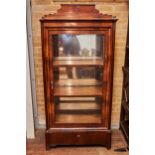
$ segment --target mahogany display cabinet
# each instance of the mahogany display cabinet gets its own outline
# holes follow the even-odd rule
[[[115,26],[117,19],[111,15],[105,15],[100,13],[95,7],[95,5],[73,5],[68,4],[60,6],[62,7],[56,13],[43,16],[41,20],[42,46],[43,65],[44,83],[45,104],[46,114],[46,130],[45,134],[46,142],[46,148],[54,147],[58,145],[101,145],[105,146],[109,149],[111,146],[111,114],[112,94],[113,72],[114,51],[115,33]]]

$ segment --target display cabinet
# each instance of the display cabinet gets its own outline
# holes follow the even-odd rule
[[[110,15],[100,14],[98,10],[95,9],[95,5],[71,5],[61,5],[61,8],[54,14],[45,15],[41,20],[42,46],[43,60],[44,82],[46,117],[46,130],[45,134],[46,140],[46,147],[49,148],[58,145],[103,145],[110,149],[111,143],[111,129],[110,131],[111,113],[112,92],[113,72],[114,47],[115,31],[115,22],[118,20]]]

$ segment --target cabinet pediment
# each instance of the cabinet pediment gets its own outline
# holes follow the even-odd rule
[[[98,11],[92,3],[92,5],[88,5],[84,4],[86,5],[65,4],[62,4],[60,9],[57,10],[57,13],[45,15],[42,17],[41,21],[48,20],[115,20],[113,21],[117,20],[116,17],[111,15],[105,14],[100,13],[99,10]]]

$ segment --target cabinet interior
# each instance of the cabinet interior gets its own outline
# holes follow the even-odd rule
[[[101,110],[103,102],[102,96],[103,82],[103,46],[104,44],[103,39],[103,35],[89,34],[80,34],[76,35],[68,34],[60,34],[56,35],[52,35],[53,49],[53,58],[54,92],[55,116],[56,114],[55,121],[57,123],[101,123]]]

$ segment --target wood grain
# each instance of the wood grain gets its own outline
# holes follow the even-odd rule
[[[102,96],[102,87],[94,86],[96,87],[92,86],[83,86],[81,87],[55,87],[54,92],[54,96]]]
[[[100,114],[88,114],[90,115],[84,114],[57,114],[56,117],[56,123],[101,123],[101,118]]]
[[[55,82],[55,86],[98,86],[102,84],[103,83],[95,79],[67,79],[63,80],[65,79],[61,79],[56,81]]]
[[[54,60],[53,62],[53,66],[93,66],[98,65],[99,66],[103,66],[103,60],[101,59],[95,59],[89,60],[85,59],[73,60],[70,59],[66,60]]]
[[[84,110],[82,109],[86,110],[91,109],[91,110],[95,109],[93,110],[98,109],[98,111],[101,107],[100,106],[101,104],[94,102],[77,102],[79,103],[72,102],[66,103],[68,102],[64,103],[61,103],[61,102],[57,105],[57,109],[66,110],[74,110],[79,109]]]

